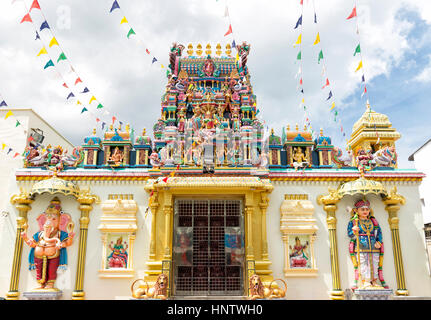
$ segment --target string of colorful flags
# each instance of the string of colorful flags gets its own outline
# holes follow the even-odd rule
[[[114,0],[110,10],[110,13],[117,11],[120,13],[121,18],[120,25],[124,26],[126,28],[127,32],[127,37],[128,39],[135,38],[142,47],[145,48],[145,52],[146,52],[148,56],[152,57],[151,62],[152,65],[156,63],[159,63],[161,68],[165,70],[165,66],[153,55],[152,54],[144,42],[136,33],[132,26],[129,22],[124,13],[124,12],[120,6],[118,0]]]
[[[294,29],[300,29],[299,35],[296,41],[293,45],[294,47],[299,46],[299,50],[296,58],[296,62],[300,61],[299,62],[299,67],[298,71],[295,76],[297,80],[299,77],[299,82],[297,87],[300,91],[302,97],[301,99],[300,108],[302,108],[304,112],[304,117],[305,129],[311,132],[314,137],[315,133],[311,125],[310,117],[307,108],[305,101],[305,94],[303,84],[303,63],[302,54],[303,50],[302,45],[303,23],[304,10],[303,1],[304,0],[300,0],[301,10],[301,15],[298,19],[295,25]]]
[[[35,40],[40,40],[42,47],[37,55],[46,61],[43,69],[54,68],[59,78],[61,78],[63,83],[62,86],[67,89],[68,95],[67,93],[66,101],[73,101],[78,106],[82,107],[81,114],[87,113],[95,119],[97,125],[101,125],[102,131],[107,123],[102,120],[102,116],[107,116],[111,114],[104,106],[90,91],[76,71],[70,60],[66,55],[63,49],[57,40],[37,0],[33,0],[32,4],[29,9],[23,0],[23,2],[27,13],[25,14],[20,23],[29,22],[31,23],[35,31],[36,36]],[[37,9],[38,10],[43,21],[39,28],[36,27],[32,11]],[[68,81],[59,69],[59,66],[64,64],[68,62]],[[103,110],[103,115],[97,115],[90,110],[90,105],[95,106],[96,110]],[[47,46],[51,52],[57,48],[58,59],[54,59],[48,51]],[[115,115],[111,117],[112,123],[113,125],[117,119]],[[50,39],[48,46],[45,43],[44,38]],[[48,62],[44,59],[45,55],[48,57]],[[72,77],[69,75],[71,74],[75,75]],[[73,86],[69,84],[73,82]],[[84,102],[88,99],[88,103]],[[119,124],[123,124],[120,120]]]
[[[361,95],[361,99],[365,94],[367,99],[367,104],[369,100],[368,95],[367,86],[365,76],[363,65],[363,60],[361,47],[359,31],[358,19],[357,10],[356,0],[355,1],[355,5],[347,19],[348,20],[355,18],[356,26],[356,32],[358,39],[358,43],[354,51],[353,56],[359,55],[360,60],[356,69],[355,72],[362,71],[361,82],[361,84],[363,84],[362,94]]]
[[[13,113],[12,110],[8,110],[5,115],[5,117],[1,120],[4,121],[10,121],[15,122],[15,128],[19,127],[21,124],[19,120],[15,118]],[[14,148],[13,148],[6,143],[2,141],[0,141],[2,147],[1,150],[2,152],[6,150],[7,147],[7,155],[13,155],[13,158],[16,158],[20,153],[15,151],[14,153]],[[9,107],[8,106],[5,100],[1,94],[0,95],[0,99],[1,103],[0,104],[0,108],[7,107]]]
[[[318,49],[318,56],[317,60],[318,64],[322,63],[322,71],[323,85],[321,89],[324,90],[326,87],[328,91],[329,89],[328,96],[325,100],[330,103],[330,112],[332,112],[334,116],[334,122],[338,123],[340,126],[341,135],[342,134],[344,138],[346,135],[345,133],[339,117],[339,110],[340,109],[336,108],[334,92],[331,82],[327,73],[326,59],[324,57],[323,53],[323,49],[320,36],[319,25],[318,23],[316,9],[314,0],[312,2],[313,6],[314,16],[314,23],[316,27],[317,32],[315,40],[312,46],[316,46]]]

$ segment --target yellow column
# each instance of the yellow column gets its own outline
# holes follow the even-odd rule
[[[410,294],[406,287],[401,247],[399,232],[399,223],[398,212],[400,208],[399,204],[405,204],[405,198],[397,194],[395,186],[388,198],[384,199],[385,209],[388,213],[388,220],[391,232],[392,243],[396,276],[397,286],[396,295],[406,296]]]
[[[89,192],[81,193],[77,200],[80,203],[79,208],[81,210],[80,225],[79,245],[78,252],[77,270],[76,273],[75,288],[72,294],[72,300],[85,300],[85,294],[83,286],[84,280],[84,273],[85,267],[86,253],[88,230],[88,226],[90,221],[89,214],[91,212],[92,208],[91,204],[97,199],[97,197],[89,194]]]
[[[324,209],[327,215],[326,219],[328,228],[330,244],[331,271],[332,279],[332,290],[330,291],[330,295],[331,299],[336,300],[344,300],[344,292],[341,288],[339,269],[338,249],[336,231],[336,223],[337,225],[336,212],[337,208],[336,204],[340,199],[334,195],[330,188],[330,194],[327,196],[319,196],[317,200],[319,204],[323,204]]]
[[[150,250],[149,257],[150,261],[155,261],[156,259],[156,226],[157,216],[156,218],[157,213],[157,209],[159,205],[157,201],[157,192],[154,192],[150,207],[152,215],[151,226]]]
[[[19,300],[19,277],[20,273],[22,256],[23,240],[21,236],[21,232],[23,232],[27,223],[27,213],[31,208],[30,204],[34,201],[30,199],[29,195],[21,190],[21,193],[18,195],[14,195],[11,199],[11,203],[15,205],[19,212],[19,216],[17,218],[17,228],[13,261],[12,266],[10,285],[8,293],[6,295],[7,300]]]
[[[254,207],[252,206],[246,206],[245,211],[246,215],[245,220],[245,228],[247,233],[246,236],[246,260],[254,260],[254,252],[252,240],[252,219],[254,211]]]
[[[165,205],[164,209],[165,219],[165,247],[164,258],[165,260],[169,260],[171,259],[171,255],[172,235],[172,229],[171,222],[173,214],[173,207],[170,205]]]

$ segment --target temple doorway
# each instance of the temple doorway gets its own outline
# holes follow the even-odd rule
[[[232,199],[176,199],[174,210],[173,265],[174,276],[173,281],[173,295],[178,296],[240,296],[244,295],[244,220],[242,200]]]

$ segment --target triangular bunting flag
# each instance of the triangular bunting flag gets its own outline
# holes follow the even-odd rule
[[[55,45],[59,45],[56,39],[54,38],[56,37],[53,37],[49,44],[49,47],[51,47]]]
[[[7,106],[8,106],[6,102],[5,101],[4,99],[0,104],[0,107]]]
[[[325,100],[329,100],[332,96],[332,91],[330,91],[329,94],[328,98]]]
[[[364,82],[365,82],[365,78],[363,74],[362,77],[361,81]]]
[[[323,59],[323,53],[322,49],[319,53],[318,59],[318,63],[320,63],[320,60]]]
[[[20,123],[17,119],[16,123],[16,127],[17,127],[21,124]]]
[[[82,105],[82,104],[78,99],[77,101],[77,105]]]
[[[6,114],[4,119],[6,119],[14,114],[12,112],[10,109]]]
[[[297,56],[297,60],[301,60],[301,51],[300,51]]]
[[[331,107],[330,110],[334,109],[335,107],[335,102],[333,102]]]
[[[29,13],[27,13],[22,19],[20,23],[27,22],[32,22],[32,20]]]
[[[14,158],[16,158],[19,154],[17,151],[13,157]]]
[[[327,77],[325,85],[321,88],[323,89],[328,86],[330,85],[329,80]]]
[[[358,44],[355,50],[354,55],[355,57],[356,54],[361,52],[360,44]]]
[[[59,57],[57,61],[57,63],[62,60],[66,60],[67,59],[64,53],[62,52]]]
[[[318,44],[320,41],[320,37],[318,32],[314,43],[312,44],[314,45]]]
[[[296,24],[294,28],[294,29],[298,28],[299,25],[302,25],[302,15],[301,15]]]
[[[236,43],[234,39],[232,42],[232,46],[231,44],[232,48],[236,48]]]
[[[228,31],[223,35],[226,36],[230,34],[232,34],[233,30],[232,32],[232,27],[230,23]]]
[[[348,21],[350,19],[357,16],[356,10],[356,6],[355,6],[352,11],[351,13],[347,18]]]
[[[362,94],[361,95],[361,99],[364,95],[365,94],[367,93],[367,88],[368,87],[364,86],[364,90]]]
[[[63,83],[63,87],[68,88],[67,84],[65,83]]]
[[[301,37],[302,39],[302,34],[300,34],[297,40],[293,45],[294,47],[299,44],[301,44],[302,40]]]
[[[75,97],[73,93],[71,93],[73,92],[69,93],[68,97],[67,95],[67,100],[72,97]]]
[[[318,24],[317,23],[317,16],[315,12],[314,14],[314,23]]]
[[[81,114],[87,111],[88,111],[88,109],[84,107],[81,112]]]
[[[116,119],[116,118],[114,115],[112,118],[112,124],[114,124]]]
[[[131,28],[130,29],[127,35],[127,39],[128,37],[129,39],[130,35],[135,34],[134,30]]]
[[[36,32],[36,36],[35,40],[40,39],[40,37],[37,31]]]
[[[6,146],[6,144],[2,143],[2,149],[3,151]]]
[[[127,23],[128,23],[128,22],[125,16],[124,16],[121,21],[120,24]]]
[[[81,77],[78,77],[75,82],[75,86],[76,85],[80,82],[81,82],[83,81],[79,78]]]
[[[44,21],[41,26],[40,28],[40,32],[41,31],[46,28],[49,29],[50,29],[49,25],[48,25],[47,21]]]
[[[145,49],[147,54],[150,54],[150,51],[147,49]]]
[[[34,0],[29,10],[30,13],[32,10],[33,9],[41,9],[37,0]]]
[[[9,148],[7,154],[8,154],[14,149],[11,148]]]
[[[106,124],[105,122],[102,122],[102,126],[101,127],[103,131],[104,127]]]
[[[92,97],[89,102],[90,105],[92,102],[92,101],[96,100],[95,96],[92,96]]]
[[[224,15],[224,17],[228,17],[229,15],[229,13],[227,5],[226,4]]]
[[[116,9],[120,9],[120,7],[117,1],[115,0],[111,8],[110,13],[114,10]]]
[[[40,51],[37,56],[39,56],[43,54],[47,54],[48,53],[45,47],[43,47]]]
[[[354,71],[356,72],[361,69],[363,65],[362,64],[362,60],[361,60],[356,70]]]
[[[83,91],[80,93],[85,93],[89,92],[89,90],[86,86]]]
[[[49,60],[46,64],[44,68],[45,69],[51,66],[54,66],[54,62],[53,64],[52,60]]]
[[[152,64],[156,62],[158,60],[154,57],[153,56],[152,63]]]
[[[97,107],[97,109],[99,109],[103,108],[103,105],[99,103]]]

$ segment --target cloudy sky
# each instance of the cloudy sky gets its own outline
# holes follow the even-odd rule
[[[300,104],[302,97],[295,77],[300,66],[297,61],[298,47],[293,46],[301,30],[293,28],[301,14],[300,0],[181,0],[118,0],[122,10],[110,11],[114,0],[38,0],[42,10],[32,9],[31,14],[32,22],[20,23],[34,0],[0,0],[0,100],[4,99],[10,107],[31,107],[74,144],[80,144],[96,125],[95,116],[110,124],[113,115],[139,132],[145,127],[149,132],[160,114],[160,100],[166,86],[166,69],[170,45],[174,42],[185,44],[229,43],[246,41],[251,44],[248,66],[261,115],[268,126],[280,134],[281,128],[287,125],[304,124],[304,111]],[[429,123],[431,116],[428,100],[431,84],[431,2],[427,0],[356,0],[361,48],[369,99],[372,109],[388,115],[393,125],[403,135],[397,144],[401,167],[412,167],[412,163],[407,161],[408,156],[430,138]],[[353,124],[365,111],[366,97],[362,97],[361,71],[355,72],[360,57],[352,56],[358,43],[355,19],[345,20],[355,5],[355,0],[304,0],[302,27],[302,78],[308,115],[314,130],[323,129],[325,134],[332,136],[336,145],[344,148]],[[330,82],[333,98],[339,111],[340,123],[334,122],[334,116],[329,112],[328,88],[321,90],[327,76]],[[50,28],[39,32],[42,42],[35,39],[35,28],[39,29],[46,18]],[[84,104],[78,106],[73,98],[66,99],[71,91]],[[48,47],[52,37],[51,30],[60,44]],[[51,57],[56,67],[43,68]],[[324,62],[317,63],[320,48],[324,54]],[[225,37],[231,19],[233,34]],[[56,62],[62,50],[68,59]],[[44,44],[49,53],[37,56]],[[322,42],[313,46],[318,31]],[[131,26],[136,34],[126,38]],[[322,76],[322,65],[326,66],[326,77]],[[229,18],[224,16],[226,5],[229,9]],[[119,24],[124,15],[129,23]],[[91,93],[80,94],[85,86]],[[97,100],[87,104],[93,94]],[[90,112],[80,113],[85,105]],[[153,56],[158,59],[158,63],[151,64]],[[313,23],[315,9],[318,24]],[[83,81],[75,86],[77,76]],[[339,125],[347,132],[344,138]],[[105,107],[96,110],[99,102]],[[62,86],[65,81],[70,89]]]

